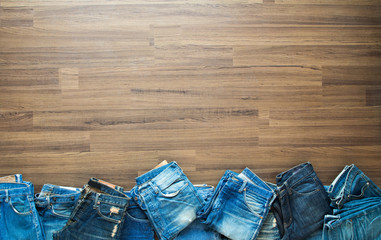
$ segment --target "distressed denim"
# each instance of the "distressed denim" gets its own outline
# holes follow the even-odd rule
[[[0,240],[7,240],[15,239],[20,240],[43,240],[44,236],[42,228],[34,202],[34,188],[32,183],[23,181],[21,173],[12,176],[8,176],[0,178]]]
[[[332,212],[328,195],[323,185],[315,173],[311,164],[309,163],[304,163],[284,172],[279,174],[276,178],[278,188],[277,191],[277,198],[274,202],[273,207],[279,230],[282,239],[300,240],[304,239],[317,230],[322,229],[323,225],[324,216]]]
[[[206,224],[202,223],[201,219],[196,219],[196,220],[192,222],[189,226],[182,231],[180,233],[176,238],[176,240],[201,240],[205,239],[210,240],[221,240],[221,235],[217,232],[207,226]],[[205,184],[201,185],[195,185],[196,190],[200,197],[206,202],[212,197],[214,191],[214,187]]]
[[[272,189],[256,175],[247,168],[240,174],[227,170],[221,179],[212,197],[202,209],[198,213],[203,222],[226,237],[235,240],[251,240],[257,237],[267,216],[272,202],[274,198],[274,193]]]
[[[154,228],[156,233],[160,239],[169,240],[173,239],[184,229],[196,219],[196,213],[204,204],[202,198],[196,193],[196,189],[188,179],[176,162],[172,162],[150,171],[136,178],[136,185],[131,192],[134,198],[138,203],[140,207],[146,214],[150,220]]]
[[[258,236],[256,239],[257,240],[281,240],[277,224],[276,219],[272,210],[270,210],[265,220]]]
[[[81,189],[77,188],[58,186],[50,184],[45,184],[39,194],[36,194],[35,201],[36,207],[40,217],[44,231],[46,240],[50,240],[53,239],[53,233],[62,229],[65,225],[69,218],[80,195]]]
[[[141,210],[139,206],[133,198],[131,198],[131,192],[124,192],[130,198],[127,209],[124,219],[125,217],[123,228],[120,239],[125,240],[154,240],[154,230],[149,220],[143,210]]]
[[[60,240],[81,240],[104,239],[120,239],[121,234],[128,205],[129,197],[123,192],[123,188],[111,184],[95,178],[91,178],[83,190],[68,221],[63,229],[53,234],[53,239]]]

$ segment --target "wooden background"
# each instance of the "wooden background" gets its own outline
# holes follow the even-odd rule
[[[44,183],[81,187],[93,176],[129,188],[133,187],[135,178],[153,167],[162,160],[177,161],[193,183],[209,183],[215,186],[226,169],[240,171],[247,166],[265,180],[274,182],[276,174],[304,161],[310,161],[324,183],[329,184],[345,165],[354,163],[380,186],[381,180],[381,2],[377,0],[241,0],[137,1],[103,0],[42,1],[0,0],[0,175],[22,173],[25,180],[32,181],[38,191]]]

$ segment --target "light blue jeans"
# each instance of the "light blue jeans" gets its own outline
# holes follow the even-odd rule
[[[5,240],[15,239],[20,240],[43,240],[44,236],[42,228],[34,202],[34,188],[32,183],[23,181],[21,173],[13,176],[7,176],[8,180],[4,182],[5,177],[0,178],[0,239]],[[13,178],[12,182],[8,179]]]
[[[172,240],[183,230],[195,220],[197,211],[205,204],[203,199],[198,194],[195,188],[183,172],[176,162],[172,162],[148,172],[136,178],[136,185],[131,191],[132,196],[146,214],[153,226],[159,238],[165,240]]]
[[[257,237],[261,229],[268,214],[270,207],[275,195],[272,189],[263,181],[247,168],[240,174],[227,170],[221,179],[212,198],[208,202],[198,213],[203,222],[226,237],[235,240],[252,240]]]

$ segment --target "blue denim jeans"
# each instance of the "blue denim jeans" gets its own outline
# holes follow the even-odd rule
[[[274,197],[274,193],[271,188],[247,168],[240,174],[227,170],[218,185],[212,197],[202,209],[198,213],[203,222],[226,237],[235,240],[250,240],[255,239],[258,235],[266,217]]]
[[[154,230],[149,220],[143,210],[141,210],[139,206],[133,198],[131,198],[131,192],[124,192],[130,198],[129,201],[127,210],[125,216],[123,228],[120,239],[125,240],[154,240]]]
[[[68,221],[63,229],[53,234],[53,239],[59,240],[63,239],[67,240],[120,239],[129,200],[128,196],[123,192],[123,188],[111,184],[95,178],[91,178],[83,190]]]
[[[272,210],[270,210],[266,218],[259,234],[256,240],[278,240],[282,239],[280,237],[279,230],[277,224],[276,219]]]
[[[62,229],[65,225],[74,209],[75,204],[79,197],[81,189],[77,188],[58,186],[50,184],[45,184],[39,194],[36,194],[35,200],[36,208],[39,213],[45,235],[45,239],[49,240],[53,239],[53,233]]]
[[[317,230],[322,229],[324,216],[331,213],[332,211],[329,204],[329,197],[323,185],[315,173],[311,164],[309,163],[304,163],[284,172],[279,174],[276,178],[278,188],[277,191],[277,198],[274,202],[273,207],[275,215],[278,225],[279,231],[283,239],[299,240],[304,239]]]
[[[196,219],[196,212],[204,205],[204,201],[196,192],[195,188],[183,172],[176,162],[172,162],[160,167],[152,170],[136,178],[136,185],[131,192],[132,195],[139,205],[149,218],[154,228],[156,233],[160,239],[168,240],[173,239],[184,229]]]
[[[346,166],[343,170],[335,179],[332,183],[328,190],[328,194],[331,200],[331,207],[341,209],[345,203],[353,200],[372,197],[381,197],[381,189],[367,176],[359,169],[353,164],[352,165]]]
[[[202,219],[196,219],[196,220],[192,222],[189,226],[182,231],[180,233],[176,238],[176,240],[201,240],[205,239],[210,240],[221,240],[221,235],[217,232],[207,226],[206,224],[202,223]],[[199,185],[195,186],[197,192],[202,199],[206,202],[212,197],[214,191],[214,187],[203,184],[204,185]]]
[[[351,201],[344,204],[341,209],[335,209],[332,215],[326,215],[324,219],[325,223],[323,231],[322,239],[327,240],[334,240],[338,239],[343,240],[381,240],[381,197],[370,197]]]
[[[0,239],[5,240],[15,239],[22,240],[43,240],[44,236],[42,228],[34,202],[34,188],[32,183],[23,181],[21,173],[16,175],[0,178]]]
[[[337,239],[368,240],[381,239],[381,189],[359,169],[354,164],[346,166],[340,174],[334,180],[328,190],[328,194],[331,200],[331,205],[334,209],[332,215],[326,215],[324,221],[324,227],[322,237],[322,239],[329,240]]]

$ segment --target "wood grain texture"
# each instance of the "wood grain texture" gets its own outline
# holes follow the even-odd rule
[[[149,170],[164,159],[178,162],[194,184],[207,183],[216,185],[226,169],[239,171],[248,166],[266,181],[274,182],[277,174],[303,162],[310,161],[324,184],[330,184],[345,165],[354,163],[381,187],[381,2],[374,0],[329,1],[325,0],[214,0],[208,2],[197,0],[123,1],[115,0],[105,1],[83,0],[76,1],[0,0],[0,176],[22,172],[25,179],[34,182],[37,191],[46,183],[82,187],[92,176],[129,188],[133,187],[135,177]]]

